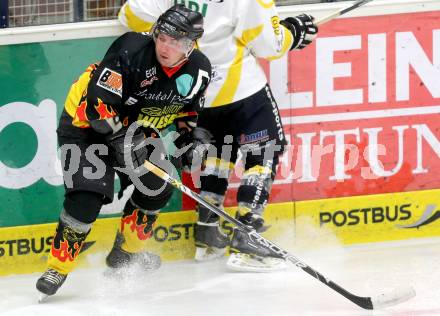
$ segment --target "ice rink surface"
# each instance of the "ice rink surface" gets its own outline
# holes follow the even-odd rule
[[[413,285],[418,295],[409,301],[380,311],[363,310],[293,265],[285,272],[261,274],[228,272],[225,267],[225,259],[204,263],[186,261],[166,263],[156,272],[128,271],[128,276],[122,280],[106,276],[106,268],[79,269],[71,273],[58,293],[42,304],[37,303],[38,295],[34,285],[40,274],[0,277],[0,315],[40,315],[45,316],[64,315],[144,315],[153,316],[186,315],[228,316],[241,315],[257,316],[280,315],[386,315],[403,316],[440,315],[440,239],[421,239],[410,241],[383,243],[364,246],[338,247],[321,250],[292,252],[313,268],[354,294],[364,296],[373,296],[407,285]]]

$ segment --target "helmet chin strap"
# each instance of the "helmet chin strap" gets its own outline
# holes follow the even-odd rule
[[[183,58],[175,63],[168,68],[171,68],[176,67],[183,63],[184,62],[188,60],[188,57],[184,56]]]
[[[192,48],[185,54],[185,58],[188,58],[191,54],[193,51],[195,47],[195,42],[192,46]]]

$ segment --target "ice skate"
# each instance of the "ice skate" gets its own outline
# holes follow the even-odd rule
[[[37,281],[36,286],[37,290],[40,292],[39,301],[40,303],[44,302],[48,297],[54,295],[65,281],[67,277],[67,275],[59,273],[59,272],[53,269],[49,268],[43,274]]]
[[[283,270],[287,268],[286,261],[282,258],[274,255],[268,248],[264,247],[251,239],[247,233],[235,227],[232,238],[230,249],[230,256],[227,262],[227,267],[233,271],[256,272],[270,272]],[[250,212],[243,216],[239,216],[240,221],[255,228],[259,232],[265,231],[268,227],[264,225],[264,220],[258,215]]]
[[[161,265],[161,259],[158,255],[145,251],[137,253],[131,253],[126,251],[121,248],[124,239],[123,235],[119,232],[117,232],[116,238],[112,249],[108,255],[106,259],[106,263],[108,267],[114,269],[118,269],[127,268],[133,265],[138,265],[146,271],[153,271],[159,269]]]
[[[195,246],[196,244],[195,260],[200,262],[207,261],[223,257],[226,252],[226,248],[229,244],[229,240],[228,236],[221,231],[219,227],[219,221],[212,223],[208,223],[198,222],[195,227]]]

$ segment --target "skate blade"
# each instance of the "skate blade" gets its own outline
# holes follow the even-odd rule
[[[196,247],[195,260],[195,261],[200,262],[202,262],[214,260],[220,258],[224,256],[226,252],[226,248],[207,247],[201,248],[203,247]]]
[[[266,257],[257,257],[246,254],[240,253],[232,253],[228,259],[226,264],[227,268],[233,271],[244,272],[260,272],[262,273],[280,271],[287,269],[287,264],[285,260],[280,258]]]
[[[41,303],[39,304],[46,302],[49,297],[49,295],[45,294],[40,292],[39,295],[38,299],[38,303]]]

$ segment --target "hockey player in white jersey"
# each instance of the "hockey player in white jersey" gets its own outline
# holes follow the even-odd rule
[[[256,58],[271,60],[282,57],[288,50],[305,48],[315,38],[318,30],[311,15],[303,14],[281,20],[277,13],[273,0],[127,0],[118,15],[122,24],[135,31],[149,31],[158,16],[174,4],[181,3],[192,9],[203,14],[205,21],[205,32],[202,38],[198,40],[198,48],[210,59],[213,69],[212,80],[206,94],[205,107],[198,120],[198,128],[204,128],[212,134],[212,143],[217,149],[215,154],[210,153],[207,158],[201,176],[201,196],[218,206],[222,206],[231,173],[239,151],[243,154],[245,171],[242,177],[237,196],[238,207],[237,218],[261,232],[267,229],[262,216],[276,172],[279,156],[283,152],[286,142],[277,105],[273,97],[265,75]],[[195,259],[201,261],[223,256],[229,243],[231,255],[227,264],[231,269],[254,271],[270,271],[285,268],[285,261],[274,256],[271,251],[251,241],[247,234],[235,228],[231,241],[219,230],[219,217],[200,205],[197,207],[199,216],[195,231],[196,249]],[[222,147],[230,149],[230,153],[225,152]]]

